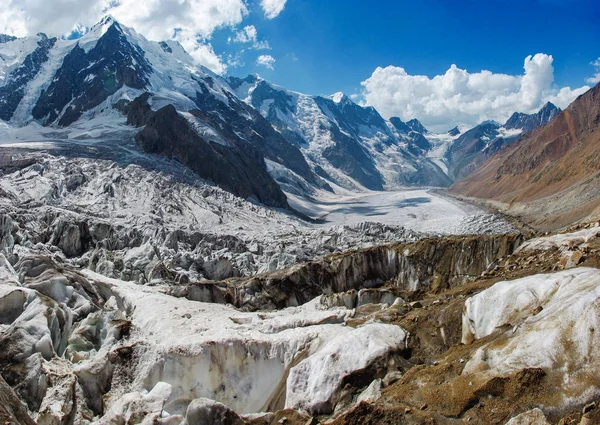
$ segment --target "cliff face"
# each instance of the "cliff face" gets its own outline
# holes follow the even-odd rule
[[[240,308],[251,310],[284,308],[303,304],[322,294],[339,293],[354,289],[379,287],[390,281],[397,290],[413,292],[424,290],[439,291],[452,288],[480,275],[499,259],[511,254],[523,241],[523,235],[510,235],[433,238],[411,243],[384,245],[335,255],[284,270],[267,273],[253,277],[221,282],[194,284],[182,290],[178,288],[175,295],[205,302],[231,303]]]
[[[504,209],[520,215],[533,224],[552,228],[567,225],[590,215],[600,204],[600,193],[597,188],[598,173],[600,169],[600,84],[580,97],[548,124],[525,135],[522,139],[498,153],[472,174],[452,187],[450,192],[471,197],[499,201]]]
[[[268,174],[264,160],[259,153],[251,144],[225,145],[205,141],[193,129],[189,122],[178,114],[174,107],[169,105],[154,113],[149,119],[143,130],[137,135],[136,140],[138,144],[145,152],[162,155],[174,159],[187,166],[202,178],[212,181],[224,189],[244,198],[253,197],[266,205],[278,207],[287,207],[287,199],[277,184]]]

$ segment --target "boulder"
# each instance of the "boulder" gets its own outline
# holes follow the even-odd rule
[[[244,420],[232,410],[223,404],[215,401],[204,398],[200,398],[192,401],[188,407],[183,425],[244,425]]]

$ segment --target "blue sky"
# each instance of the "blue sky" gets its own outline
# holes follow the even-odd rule
[[[471,126],[489,118],[503,122],[514,112],[535,112],[548,100],[563,108],[600,80],[600,0],[216,0],[88,0],[84,1],[60,0],[4,0],[0,21],[0,32],[20,36],[33,35],[40,31],[53,35],[67,34],[74,28],[90,27],[108,13],[153,41],[176,38],[198,63],[224,75],[246,76],[252,72],[289,89],[306,93],[325,95],[343,91],[360,103],[373,106],[385,117],[398,116],[404,120],[417,118],[434,130],[443,130],[458,125]]]
[[[256,26],[259,39],[268,40],[272,50],[265,52],[276,59],[273,71],[255,64],[256,51],[247,51],[241,55],[246,66],[228,69],[228,73],[239,76],[257,72],[269,80],[294,90],[315,94],[328,94],[338,91],[357,94],[361,89],[360,83],[371,75],[376,66],[401,65],[409,74],[442,75],[452,63],[472,73],[484,69],[497,73],[516,75],[523,73],[523,59],[530,54],[545,53],[554,56],[555,83],[560,86],[580,87],[595,72],[590,63],[600,56],[600,0],[476,0],[367,1],[361,0],[289,0],[277,19],[267,19],[257,11],[249,15],[243,24]],[[213,34],[213,45],[217,53],[239,51],[240,45],[226,43],[231,30],[223,30]]]

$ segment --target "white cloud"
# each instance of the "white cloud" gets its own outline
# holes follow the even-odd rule
[[[126,26],[130,26],[151,40],[161,40],[177,38],[199,63],[212,69],[216,72],[224,72],[225,66],[208,41],[215,30],[225,27],[236,27],[249,13],[245,0],[85,0],[4,0],[0,17],[0,32],[23,36],[34,34],[41,31],[51,35],[58,35],[70,32],[75,23],[90,26],[99,21],[103,15],[110,14]]]
[[[569,87],[557,88],[554,84],[553,56],[542,54],[537,54],[524,59],[524,75],[497,74],[485,70],[474,74],[453,65],[442,75],[438,75],[432,78],[422,75],[410,75],[401,67],[389,66],[385,68],[378,67],[368,79],[362,82],[364,103],[373,106],[387,118],[397,116],[404,120],[417,117],[425,125],[436,131],[443,131],[458,125],[472,126],[489,118],[503,123],[515,111],[529,113],[537,111],[545,102],[550,101],[563,109],[579,95],[588,90],[588,85],[573,90]]]
[[[242,30],[237,33],[234,39],[235,42],[244,43],[257,42],[257,31],[256,27],[252,25],[247,25]]]
[[[273,70],[276,59],[270,55],[260,55],[257,60],[256,63],[257,66],[263,66],[269,69]]]
[[[587,79],[586,82],[590,84],[595,84],[600,83],[600,56],[598,59],[592,62],[591,61],[591,65],[595,67],[596,72],[595,75]]]
[[[258,33],[256,27],[252,25],[248,25],[238,32],[234,38],[229,40],[238,43],[252,43],[252,47],[257,50],[266,50],[270,49],[269,41],[258,41]]]
[[[287,0],[261,0],[261,6],[264,12],[266,18],[271,19],[276,17],[283,11],[286,4]]]

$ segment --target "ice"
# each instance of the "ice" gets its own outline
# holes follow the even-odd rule
[[[488,233],[484,231],[476,231],[475,227],[477,220],[482,224],[489,219],[499,226],[492,225],[488,231],[502,233],[510,231],[510,226],[504,225],[477,207],[437,194],[434,190],[422,189],[407,189],[394,191],[357,193],[342,195],[335,195],[324,192],[310,199],[287,193],[290,204],[295,209],[309,216],[322,222],[321,226],[344,225],[352,226],[364,222],[366,218],[386,225],[402,226],[415,231],[445,234]]]
[[[493,376],[503,376],[527,368],[543,368],[546,372],[562,382],[560,390],[566,400],[573,400],[600,389],[599,382],[589,379],[600,365],[600,338],[597,330],[600,325],[598,306],[600,299],[600,270],[589,268],[577,268],[556,273],[536,275],[512,281],[500,282],[467,300],[463,317],[463,342],[468,343],[494,333],[504,334],[500,339],[501,343],[491,342],[478,349],[466,365],[463,374],[474,373],[483,373]]]
[[[393,352],[404,348],[407,335],[402,328],[393,325],[373,324],[367,324],[346,335],[339,335],[327,343],[318,351],[292,368],[287,383],[286,407],[303,410],[313,414],[331,413],[337,403],[336,397],[344,380],[353,373],[362,371],[376,362],[385,363],[389,355]]]
[[[562,251],[564,251],[573,246],[579,246],[583,247],[590,241],[599,237],[600,233],[600,226],[597,225],[593,227],[569,233],[559,233],[559,234],[535,238],[525,242],[518,250],[521,251],[550,250],[556,248]]]
[[[130,312],[133,325],[142,332],[136,338],[150,348],[140,356],[140,362],[135,372],[136,379],[135,386],[149,390],[162,381],[172,386],[171,400],[184,398],[189,400],[204,397],[222,402],[240,413],[257,412],[267,408],[269,401],[276,393],[295,359],[305,352],[315,358],[309,365],[292,367],[289,379],[303,380],[295,370],[302,370],[302,376],[316,383],[320,381],[319,387],[331,398],[338,392],[342,377],[339,373],[349,374],[364,368],[394,349],[403,346],[405,333],[398,327],[390,325],[372,324],[356,329],[343,326],[343,322],[352,315],[352,311],[342,308],[324,311],[316,309],[317,301],[271,314],[243,313],[225,305],[200,303],[171,297],[160,293],[160,287],[149,288],[111,279],[86,271],[85,276],[105,291],[110,291],[125,311]],[[341,364],[325,375],[315,366],[334,351],[339,353]],[[291,391],[288,384],[287,396],[299,400],[304,396]],[[324,317],[329,317],[328,323],[335,323],[331,316],[336,317],[339,324],[322,324]],[[348,353],[350,345],[355,354]]]

